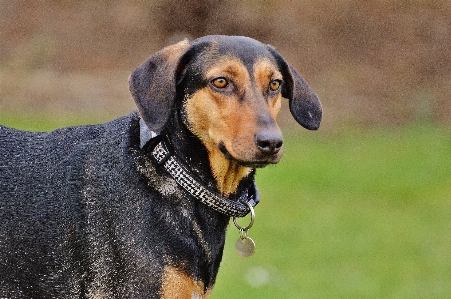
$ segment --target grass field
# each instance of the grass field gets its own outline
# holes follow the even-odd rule
[[[257,245],[257,253],[251,259],[241,259],[234,251],[234,243],[239,234],[232,225],[229,229],[225,255],[212,298],[451,298],[451,135],[448,130],[427,126],[416,126],[410,128],[366,131],[354,130],[325,136],[303,131],[287,137],[285,154],[280,164],[258,171],[257,179],[263,200],[256,210],[256,223],[249,233]]]
[[[257,244],[257,252],[253,257],[246,259],[239,257],[234,250],[234,244],[239,235],[232,223],[229,229],[225,252],[212,299],[228,298],[399,298],[451,298],[451,135],[449,130],[426,125],[395,129],[349,130],[333,133],[312,133],[302,130],[285,135],[285,153],[281,163],[258,171],[257,178],[262,200],[256,211],[256,221],[249,234]],[[25,125],[13,119],[2,118],[2,123],[24,128],[51,129],[56,122],[40,123],[30,118]]]

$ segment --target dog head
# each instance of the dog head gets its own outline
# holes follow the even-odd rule
[[[322,115],[321,103],[302,77],[274,48],[247,37],[229,36],[207,36],[195,40],[190,43],[186,40],[165,48],[153,55],[132,73],[130,79],[130,89],[142,118],[153,132],[161,132],[165,127],[176,104],[176,99],[182,99],[181,109],[183,121],[190,131],[201,140],[207,149],[214,175],[218,176],[219,168],[230,167],[231,161],[245,170],[278,162],[282,154],[282,135],[276,121],[283,99],[288,98],[291,113],[297,122],[307,129],[314,130],[319,128]]]

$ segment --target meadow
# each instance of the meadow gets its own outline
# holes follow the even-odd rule
[[[261,202],[256,209],[256,222],[248,234],[256,242],[257,250],[252,258],[242,258],[235,253],[234,244],[240,234],[232,223],[229,228],[222,265],[211,298],[360,298],[451,298],[451,135],[448,128],[424,124],[392,128],[349,128],[331,132],[309,132],[305,130],[290,130],[285,135],[285,152],[280,164],[257,170],[257,181],[261,195]],[[2,116],[2,123],[25,129],[47,130],[61,125],[80,124],[80,120],[60,120],[49,118],[39,121],[37,117],[17,118]],[[244,226],[249,219],[239,219]]]
[[[284,157],[278,165],[261,170],[256,174],[262,202],[256,209],[256,221],[249,234],[257,244],[257,252],[249,259],[240,258],[234,251],[234,243],[238,237],[238,232],[232,224],[229,228],[224,258],[212,299],[227,298],[434,298],[451,298],[451,138],[449,130],[427,125],[417,125],[394,129],[352,129],[325,135],[303,131],[287,135]]]

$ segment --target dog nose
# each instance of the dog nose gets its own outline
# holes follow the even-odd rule
[[[255,134],[255,142],[258,148],[263,154],[268,155],[272,155],[277,154],[280,150],[283,144],[283,141],[281,133],[277,131],[268,130],[264,130]]]

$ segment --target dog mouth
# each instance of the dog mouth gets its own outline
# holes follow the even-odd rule
[[[225,157],[225,158],[238,164],[239,165],[246,167],[253,168],[261,168],[265,167],[270,164],[275,164],[279,162],[280,156],[276,155],[263,156],[263,157],[250,160],[242,160],[234,157],[227,149],[224,143],[220,142],[218,145],[219,150],[220,150]]]

